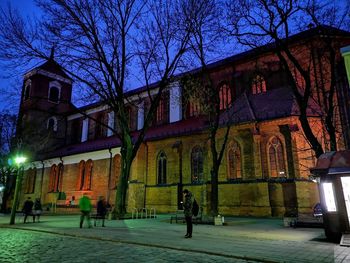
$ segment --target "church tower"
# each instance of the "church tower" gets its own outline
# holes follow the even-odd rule
[[[57,62],[55,62],[52,55],[48,61],[41,65],[31,70],[24,75],[17,130],[17,138],[21,140],[23,148],[33,154],[44,154],[54,150],[65,144],[66,130],[66,115],[74,109],[71,103],[72,87],[72,80],[63,70]]]

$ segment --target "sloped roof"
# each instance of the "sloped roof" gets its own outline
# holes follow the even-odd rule
[[[59,75],[63,77],[71,80],[71,79],[65,72],[59,64],[52,58],[51,58],[46,61],[46,62],[35,68],[36,69],[41,69],[55,74]]]
[[[192,134],[197,134],[202,132],[207,125],[205,118],[201,117],[197,117],[199,118],[194,118],[176,122],[165,125],[152,127],[147,130],[144,141],[151,141],[171,137],[182,136]],[[79,143],[72,145],[65,146],[47,154],[45,154],[44,158],[50,158],[73,155],[76,154],[95,151],[118,147],[122,144],[117,136],[112,136],[95,140]],[[133,135],[137,136],[139,132],[135,131]]]
[[[300,111],[292,91],[291,89],[287,87],[270,90],[259,94],[250,94],[244,93],[235,100],[230,110],[222,115],[221,120],[222,123],[238,123],[256,121],[260,121],[300,115]],[[321,110],[317,104],[312,100],[310,100],[307,110],[307,115],[310,117],[317,117],[321,115]]]

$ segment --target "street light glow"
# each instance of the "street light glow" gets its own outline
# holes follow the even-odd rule
[[[15,162],[18,166],[19,165],[25,162],[27,158],[23,156],[18,156],[15,158]]]

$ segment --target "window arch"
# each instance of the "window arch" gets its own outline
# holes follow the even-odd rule
[[[24,95],[23,99],[24,101],[29,99],[30,97],[31,84],[31,80],[27,80],[25,83]]]
[[[116,188],[118,184],[121,171],[121,156],[120,154],[116,154],[113,158],[113,171],[110,184],[110,189],[116,189]]]
[[[236,141],[233,141],[230,145],[227,152],[228,156],[227,155],[228,165],[228,180],[231,180],[238,179],[242,178],[242,166],[241,149],[239,145]]]
[[[266,92],[266,82],[264,78],[261,74],[257,74],[253,79],[251,84],[252,92],[253,94],[257,94],[261,93]]]
[[[55,117],[50,117],[47,122],[47,129],[51,131],[55,131],[56,133],[57,129],[57,118]]]
[[[58,192],[62,191],[62,183],[63,169],[64,167],[62,163],[58,164],[59,165],[54,164],[51,166],[49,180],[49,192]]]
[[[192,183],[195,182],[201,182],[203,179],[203,152],[201,147],[197,146],[196,146],[192,149],[191,158],[191,167]]]
[[[167,173],[167,158],[164,152],[162,151],[158,154],[157,163],[157,183],[160,184],[166,184],[167,180],[166,181]]]
[[[78,178],[77,185],[77,190],[91,190],[92,182],[92,176],[93,162],[90,158],[88,161],[80,161],[79,166]]]
[[[59,82],[55,81],[51,82],[50,81],[49,88],[49,92],[48,97],[49,101],[56,103],[59,103],[60,98],[61,86]]]
[[[268,156],[270,172],[270,177],[285,177],[286,175],[285,165],[284,154],[283,146],[280,140],[280,139],[275,136],[271,139],[270,140],[268,144]]]
[[[37,172],[36,168],[30,168],[27,173],[26,181],[25,186],[24,193],[31,194],[29,193],[34,193],[35,188],[36,176]]]
[[[225,84],[222,84],[219,89],[220,108],[220,110],[222,110],[227,109],[230,105],[232,101],[231,92],[229,85]]]

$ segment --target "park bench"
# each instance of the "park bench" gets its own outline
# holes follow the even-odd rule
[[[170,221],[171,225],[174,219],[177,224],[179,220],[180,221],[185,222],[184,210],[177,210],[175,214],[170,218]],[[192,218],[192,222],[196,224],[199,224],[197,223],[202,222],[202,219],[203,207],[200,207],[199,210],[199,212],[197,216],[193,216]]]
[[[94,220],[94,226],[96,227],[98,222],[102,219],[102,216],[97,214],[98,213],[93,213],[95,214],[91,214],[90,218]],[[106,220],[106,215],[105,218]]]

